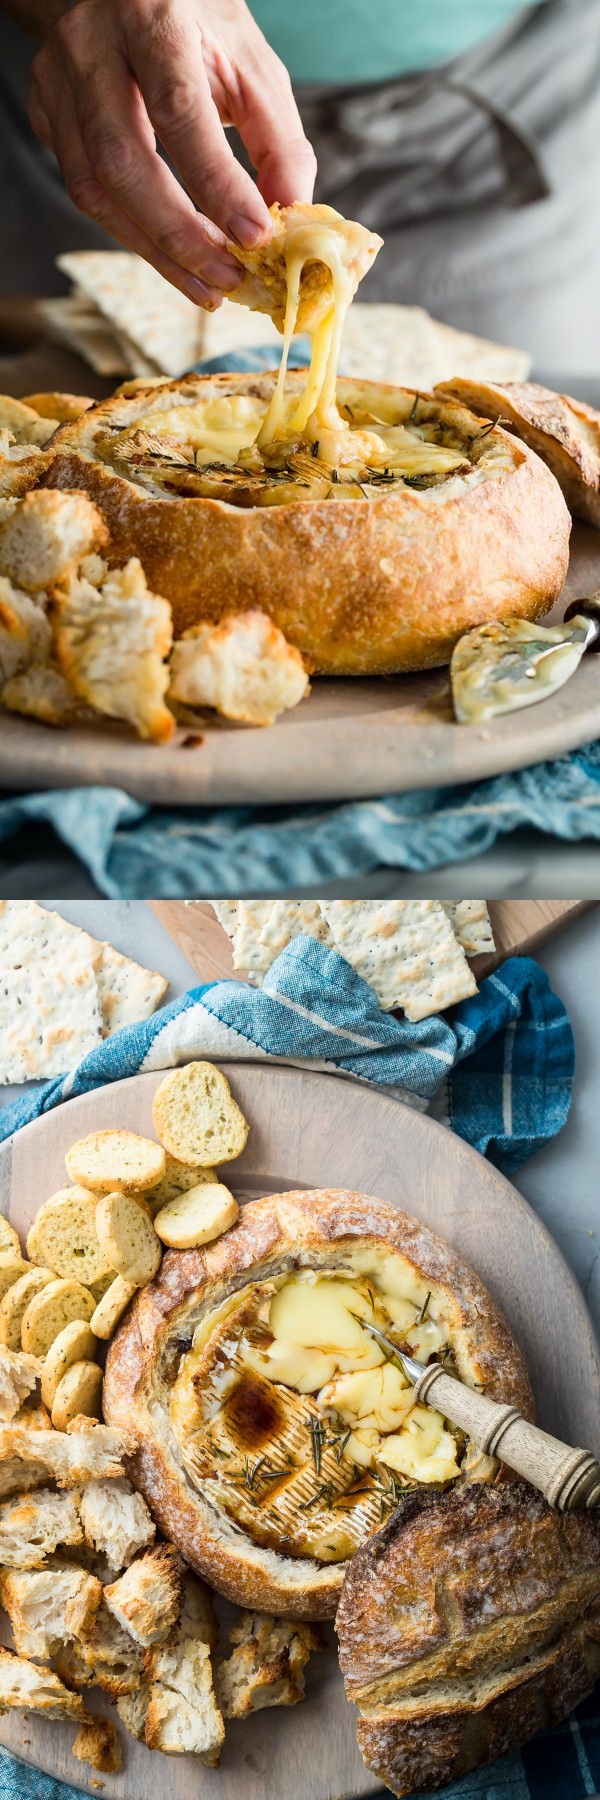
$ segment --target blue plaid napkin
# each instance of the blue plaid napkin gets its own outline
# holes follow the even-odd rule
[[[157,1070],[210,1054],[294,1063],[383,1087],[400,1101],[433,1112],[508,1174],[561,1129],[569,1112],[574,1065],[573,1035],[564,1005],[552,991],[545,973],[532,959],[512,958],[483,982],[479,994],[457,1005],[449,1014],[413,1024],[381,1012],[371,989],[338,953],[310,938],[297,938],[277,958],[259,990],[233,980],[198,986],[147,1021],[122,1030],[95,1050],[72,1073],[20,1098],[0,1114],[0,1138],[4,1138],[63,1100],[142,1071]],[[579,1800],[600,1782],[600,1733],[594,1704],[588,1700],[567,1723],[515,1754],[445,1790],[451,1800]],[[0,1800],[67,1800],[70,1790],[0,1753]]]
[[[124,790],[102,787],[11,796],[0,801],[0,843],[36,821],[48,823],[86,867],[102,894],[112,897],[239,895],[246,890],[250,870],[253,894],[318,886],[325,881],[355,877],[381,867],[423,871],[464,860],[488,850],[498,838],[528,824],[568,842],[600,837],[600,743],[595,743],[560,759],[469,786],[433,789],[339,805],[257,808],[151,808],[133,801]],[[195,365],[203,373],[270,368],[279,360],[276,346],[225,355]],[[297,339],[289,366],[303,366],[307,360],[306,340]]]

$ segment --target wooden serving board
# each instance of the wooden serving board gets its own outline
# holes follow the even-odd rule
[[[598,902],[584,901],[520,900],[495,900],[488,903],[497,950],[471,959],[477,979],[482,979],[510,955],[531,953],[556,932],[573,922]],[[217,919],[209,900],[187,904],[181,900],[148,902],[164,927],[203,981],[228,978],[247,979],[234,969],[231,941]]]
[[[580,1289],[552,1238],[514,1188],[472,1149],[435,1122],[395,1100],[332,1076],[286,1068],[224,1062],[223,1067],[251,1127],[245,1152],[227,1171],[232,1188],[242,1202],[268,1192],[320,1186],[355,1187],[404,1208],[444,1235],[479,1272],[503,1308],[524,1351],[533,1380],[540,1424],[560,1435],[600,1453],[600,1351]],[[365,1771],[355,1743],[355,1711],[346,1702],[332,1642],[329,1651],[309,1662],[306,1700],[296,1708],[269,1710],[228,1726],[222,1768],[216,1773],[185,1757],[162,1762],[120,1729],[126,1766],[118,1775],[102,1776],[104,1800],[137,1800],[165,1784],[173,1800],[335,1800],[376,1792],[381,1785]],[[24,1236],[42,1198],[64,1183],[64,1155],[75,1138],[92,1130],[121,1126],[152,1134],[151,1101],[161,1076],[148,1073],[70,1101],[24,1129],[0,1151],[0,1208]],[[75,1786],[89,1789],[93,1776],[70,1756],[75,1727],[12,1714],[0,1720],[0,1742],[26,1761]],[[97,1709],[107,1714],[105,1695]]]
[[[543,703],[476,727],[458,726],[452,717],[447,671],[375,680],[315,680],[310,697],[268,730],[239,726],[210,714],[198,728],[179,731],[170,745],[159,747],[137,742],[124,728],[108,723],[58,730],[4,713],[0,735],[0,788],[45,789],[103,784],[122,788],[142,802],[179,806],[296,803],[354,799],[479,780],[558,756],[600,735],[600,657],[588,656],[564,688]],[[571,564],[565,590],[550,619],[561,618],[567,600],[588,595],[600,585],[600,532],[580,524],[573,531]]]

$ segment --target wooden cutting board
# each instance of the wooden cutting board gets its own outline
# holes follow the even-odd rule
[[[326,1074],[282,1067],[222,1062],[233,1092],[251,1125],[243,1155],[229,1166],[228,1180],[242,1203],[261,1194],[299,1187],[355,1187],[411,1212],[450,1241],[461,1256],[474,1265],[502,1307],[524,1352],[533,1381],[539,1421],[546,1429],[600,1452],[600,1351],[579,1285],[546,1229],[508,1181],[455,1134],[390,1097]],[[379,1792],[381,1784],[364,1769],[355,1741],[356,1710],[346,1703],[331,1634],[329,1650],[309,1662],[306,1700],[297,1707],[267,1710],[228,1726],[221,1769],[217,1773],[186,1757],[162,1758],[131,1739],[118,1723],[126,1765],[118,1775],[102,1775],[102,1800],[134,1800],[166,1789],[170,1800],[338,1800]],[[145,1074],[73,1099],[23,1129],[0,1152],[0,1208],[24,1237],[42,1198],[64,1184],[64,1152],[76,1138],[96,1129],[122,1127],[153,1135],[151,1104],[161,1074]],[[94,1773],[71,1756],[75,1727],[13,1712],[0,1719],[0,1744],[54,1777],[90,1792]],[[98,1695],[97,1711],[111,1713],[104,1696]]]
[[[577,919],[598,902],[591,901],[499,900],[488,902],[497,947],[495,952],[471,959],[477,979],[482,978],[511,954],[531,954],[549,937]],[[245,976],[234,970],[230,940],[216,918],[209,900],[191,903],[176,900],[148,902],[159,920],[203,981],[233,977],[244,980]]]

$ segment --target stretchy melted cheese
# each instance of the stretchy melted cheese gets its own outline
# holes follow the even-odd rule
[[[439,1413],[413,1403],[413,1389],[361,1325],[367,1319],[422,1358],[451,1354],[448,1327],[430,1312],[429,1297],[416,1277],[385,1287],[385,1271],[300,1272],[247,1286],[207,1317],[197,1329],[192,1348],[183,1355],[172,1392],[170,1415],[186,1467],[207,1497],[259,1544],[275,1546],[284,1554],[310,1556],[322,1562],[343,1560],[382,1521],[405,1486],[454,1481],[460,1473],[458,1440]]]

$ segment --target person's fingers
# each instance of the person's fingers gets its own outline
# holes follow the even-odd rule
[[[127,22],[127,42],[129,54],[150,119],[161,143],[173,161],[193,199],[228,237],[247,247],[269,237],[272,228],[268,210],[254,182],[235,157],[226,138],[203,59],[201,32],[190,8],[184,5],[151,14],[142,30]]]
[[[136,253],[152,264],[163,276],[196,304],[213,310],[221,303],[221,292],[191,275],[160,252],[152,241],[115,202],[95,176],[89,162],[79,128],[73,98],[67,81],[55,78],[48,89],[48,104],[52,119],[48,141],[59,162],[68,192],[78,208],[92,218],[127,249]],[[43,100],[39,98],[36,81],[30,94],[30,110],[35,129],[39,129],[43,117],[48,120]]]
[[[259,189],[268,206],[276,201],[283,205],[312,200],[317,167],[315,154],[305,135],[287,69],[263,42],[264,56],[244,58],[233,120],[257,172]]]
[[[51,128],[47,113],[44,107],[40,91],[34,75],[32,75],[27,98],[27,108],[29,120],[33,129],[42,140],[48,149],[53,150],[53,142]]]

